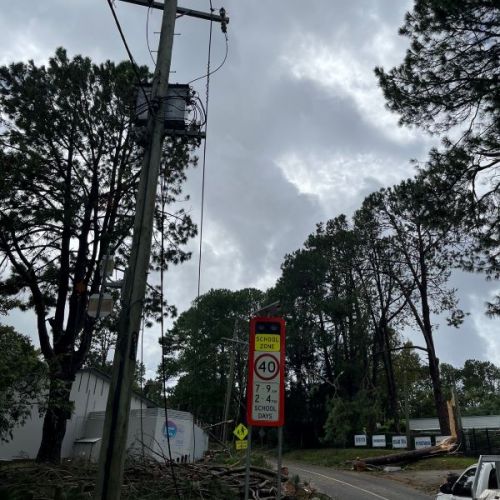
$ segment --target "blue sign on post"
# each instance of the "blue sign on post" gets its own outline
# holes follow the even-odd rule
[[[174,421],[168,420],[164,428],[164,436],[166,437],[173,438],[176,436],[177,432],[177,427]]]

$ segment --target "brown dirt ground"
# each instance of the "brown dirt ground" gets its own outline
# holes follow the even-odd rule
[[[463,469],[458,470],[434,470],[412,471],[381,472],[376,474],[385,478],[401,482],[426,493],[430,495],[436,494],[439,490],[439,486],[445,482],[447,474],[451,472],[459,474],[463,473]]]

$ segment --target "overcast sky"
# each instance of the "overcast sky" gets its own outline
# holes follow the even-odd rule
[[[225,0],[220,4],[213,0],[213,8],[225,7],[231,19],[228,31],[229,53],[225,66],[211,78],[206,172],[205,215],[201,292],[220,287],[235,289],[246,287],[267,288],[275,283],[284,255],[300,247],[317,223],[344,213],[351,215],[368,193],[413,175],[412,158],[424,161],[432,140],[420,131],[399,128],[396,116],[387,111],[372,69],[379,64],[388,68],[402,61],[407,42],[396,33],[413,2],[401,0],[271,0]],[[59,45],[67,48],[70,55],[83,54],[98,62],[107,59],[119,61],[127,57],[105,0],[45,0],[41,2],[11,2],[0,12],[0,30],[3,35],[0,64],[33,58],[37,63],[45,63]],[[484,303],[499,285],[486,282],[482,276],[456,273],[452,284],[459,288],[462,308],[471,313],[459,331],[441,326],[434,337],[440,360],[458,365],[470,357],[500,363],[500,322],[484,317]],[[184,83],[206,72],[209,22],[185,17],[177,20],[171,81]],[[116,0],[116,9],[136,62],[153,66],[146,39],[153,50],[157,48],[161,11],[151,9],[148,32],[146,28],[148,9]],[[197,241],[193,241],[194,260],[166,274],[167,299],[183,311],[197,295]],[[191,172],[185,189],[192,197],[184,206],[198,222],[200,215],[201,168]],[[159,361],[158,331],[145,334],[145,359],[150,376]],[[14,312],[6,321],[34,337],[35,323],[32,314]],[[225,41],[218,25],[213,26],[212,68],[217,66],[225,55]],[[179,5],[208,11],[209,0],[185,0]],[[203,80],[194,84],[204,100],[205,84]],[[424,343],[417,334],[411,340]]]

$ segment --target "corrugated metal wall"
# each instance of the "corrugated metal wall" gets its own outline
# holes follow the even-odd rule
[[[462,425],[464,429],[500,429],[500,415],[491,415],[487,416],[462,416]],[[410,429],[417,431],[439,431],[439,423],[437,418],[420,418],[418,419],[410,419]]]

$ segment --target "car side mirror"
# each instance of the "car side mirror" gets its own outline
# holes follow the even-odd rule
[[[449,483],[445,483],[441,485],[439,489],[440,492],[446,494],[451,494],[452,492],[452,488],[450,484]]]

